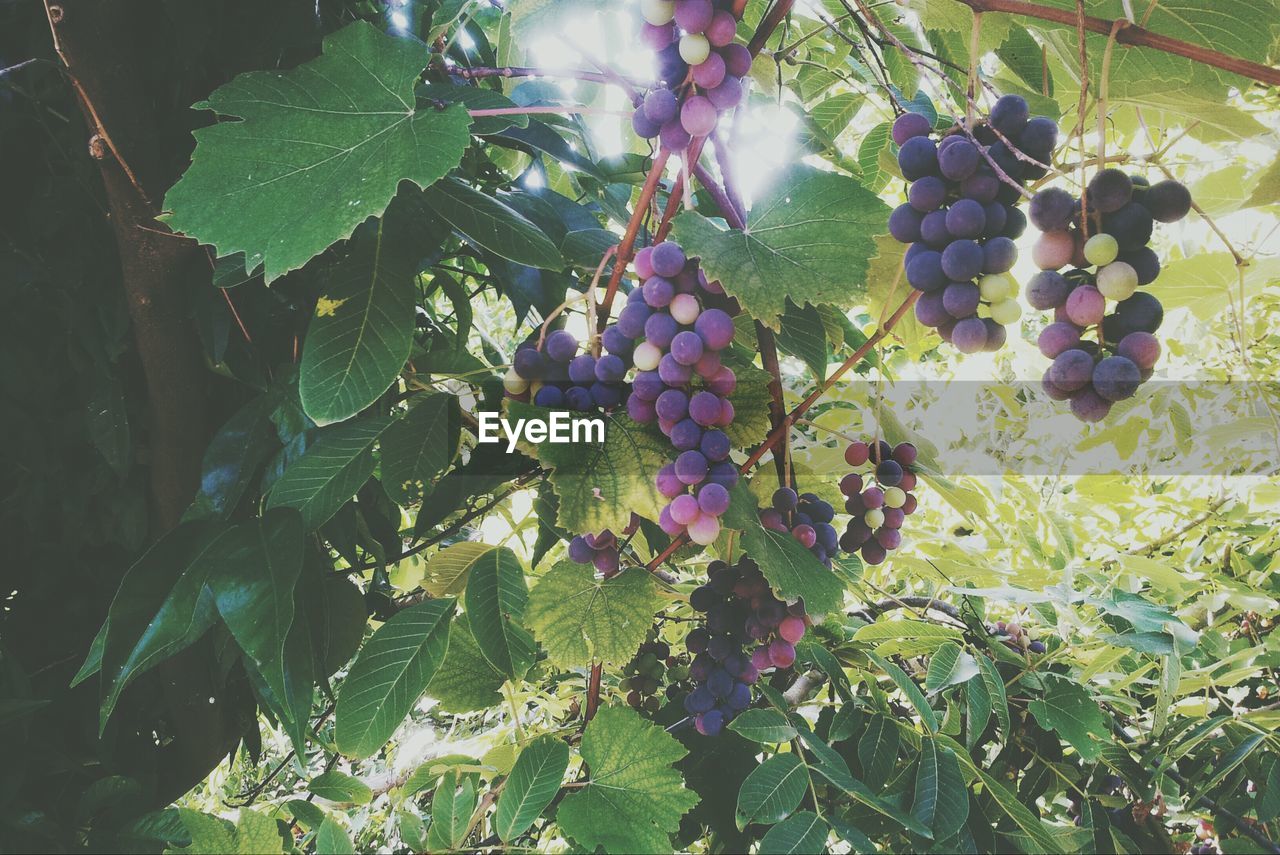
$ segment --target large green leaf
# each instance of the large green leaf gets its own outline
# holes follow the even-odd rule
[[[606,529],[619,533],[628,526],[632,512],[655,521],[666,501],[657,490],[653,475],[671,459],[670,444],[660,433],[637,424],[622,414],[604,415],[605,433],[603,442],[543,443],[532,445],[522,441],[519,448],[551,470],[550,479],[559,498],[558,524],[566,530],[576,532],[599,532]],[[508,419],[548,419],[552,411],[512,401],[508,409]]]
[[[501,201],[450,176],[429,187],[422,200],[429,211],[452,226],[467,239],[505,259],[527,266],[548,269],[560,269],[565,263],[555,244],[538,226]]]
[[[569,748],[562,740],[545,734],[529,743],[521,752],[508,776],[499,799],[493,821],[495,830],[503,842],[509,843],[523,833],[550,803],[558,791],[569,762]]]
[[[566,797],[555,815],[563,833],[588,850],[600,848],[609,853],[660,852],[670,851],[669,835],[678,829],[681,816],[697,803],[697,796],[683,786],[681,776],[672,766],[688,752],[658,725],[647,721],[632,709],[612,704],[600,710],[584,731],[580,753],[591,775],[587,785]]]
[[[803,761],[794,754],[788,753],[772,756],[750,773],[743,783],[739,792],[736,816],[738,827],[744,828],[751,823],[773,824],[784,819],[798,807],[809,786],[809,773]]]
[[[661,605],[653,578],[644,568],[632,567],[607,580],[597,579],[591,567],[564,560],[552,567],[532,589],[525,615],[527,624],[543,647],[551,664],[563,668],[579,668],[592,661],[619,664],[626,663],[644,640]]]
[[[459,595],[464,591],[471,571],[475,564],[498,547],[474,541],[464,541],[450,546],[433,555],[427,562],[426,578],[422,581],[422,587],[433,596],[438,597]]]
[[[426,188],[458,164],[469,141],[470,118],[461,106],[416,111],[413,86],[429,59],[427,47],[412,38],[388,36],[367,23],[357,22],[324,38],[323,55],[288,72],[258,71],[241,74],[195,106],[237,121],[222,121],[195,132],[197,143],[190,168],[165,197],[169,226],[217,248],[219,256],[244,251],[250,271],[262,265],[268,282],[303,265],[336,241],[346,238],[368,217],[382,215],[404,179]]]
[[[315,842],[317,855],[355,855],[355,848],[346,832],[332,816],[326,816],[317,832]]]
[[[472,634],[486,660],[510,679],[518,680],[534,662],[535,646],[533,638],[522,624],[528,596],[523,567],[514,553],[503,546],[488,553],[476,561],[471,569],[465,592],[464,603]]]
[[[448,712],[467,712],[493,707],[502,701],[500,690],[506,680],[505,676],[491,665],[482,654],[469,626],[465,615],[459,615],[451,625],[448,649],[443,662],[428,686],[426,694],[439,702],[439,708]]]
[[[257,472],[278,445],[270,421],[271,412],[279,403],[273,395],[264,395],[255,398],[234,414],[219,430],[205,449],[202,464],[201,489],[183,518],[190,519],[209,517],[224,518],[234,510]]]
[[[781,598],[803,597],[808,614],[823,615],[841,608],[844,588],[843,582],[808,550],[789,535],[765,529],[759,521],[756,499],[744,483],[732,489],[730,508],[723,518],[723,526],[742,532],[741,543],[744,553],[756,560],[769,583]]]
[[[104,728],[122,691],[137,676],[196,641],[216,621],[216,609],[205,583],[216,564],[209,560],[211,549],[227,528],[206,522],[188,522],[170,531],[148,550],[126,573],[112,602],[102,631],[100,728]],[[87,675],[83,668],[78,680]]]
[[[517,41],[521,44],[528,44],[530,40],[541,34],[552,33],[562,29],[570,21],[582,18],[594,11],[602,11],[608,9],[610,5],[606,0],[521,0],[511,6],[512,25]]]
[[[295,587],[303,566],[305,535],[300,515],[292,509],[277,509],[258,519],[238,524],[219,538],[210,551],[210,559],[217,564],[208,581],[220,615],[241,649],[260,672],[274,695],[289,707],[288,700],[292,695],[286,680],[284,657],[286,639],[294,620]],[[310,703],[302,709],[290,709],[295,730],[304,732]]]
[[[309,782],[308,788],[314,794],[329,801],[359,805],[368,804],[373,798],[372,789],[360,779],[335,769],[324,772]]]
[[[786,742],[795,737],[797,732],[785,716],[780,711],[769,709],[749,709],[735,717],[729,725],[729,729],[754,742],[775,744]]]
[[[888,207],[876,195],[851,178],[797,166],[780,177],[749,214],[746,231],[722,230],[698,213],[687,212],[676,218],[674,235],[691,255],[699,255],[709,278],[718,279],[752,317],[777,330],[789,299],[798,306],[830,303],[846,309],[856,305],[865,293],[868,264],[876,252],[875,236],[887,230]]]
[[[1052,675],[1045,678],[1047,687],[1045,696],[1031,702],[1027,707],[1041,726],[1047,730],[1056,730],[1062,738],[1072,745],[1086,762],[1092,762],[1098,758],[1103,743],[1111,738],[1105,715],[1083,686],[1070,680]]]
[[[451,463],[458,451],[460,437],[461,421],[457,396],[445,394],[430,394],[413,403],[407,414],[387,429],[381,438],[381,479],[384,487],[393,500],[402,505],[414,504],[430,494],[434,481]]]
[[[873,653],[867,653],[868,658],[891,679],[916,710],[928,730],[935,733],[939,730],[939,723],[935,713],[929,705],[925,696],[911,678],[898,666]]]
[[[371,417],[324,429],[302,457],[295,461],[272,487],[267,504],[268,509],[291,507],[300,511],[306,530],[314,530],[331,518],[367,481],[374,469],[373,446],[391,422],[390,417]]]
[[[476,791],[473,776],[465,776],[460,781],[453,775],[446,775],[435,791],[432,798],[432,822],[428,830],[428,851],[451,851],[460,848],[465,838],[476,803]]]
[[[968,792],[956,758],[947,748],[938,746],[933,739],[921,739],[921,754],[915,782],[913,813],[923,824],[932,829],[935,840],[944,840],[960,830],[968,818],[969,808]]]
[[[426,688],[443,660],[448,646],[449,624],[456,603],[452,598],[427,601],[398,612],[367,641],[339,691],[335,715],[335,742],[342,753],[358,759],[372,756],[387,742]]]
[[[1034,844],[1036,848],[1026,851],[1036,851],[1056,855],[1070,850],[1066,848],[1052,829],[1048,827],[1001,782],[978,766],[975,771],[994,802]]]
[[[926,691],[931,695],[951,686],[962,684],[979,674],[979,668],[973,656],[953,642],[947,642],[940,646],[934,653],[930,660],[925,682]]]
[[[799,811],[771,828],[760,842],[759,855],[792,855],[792,853],[810,853],[826,851],[826,842],[830,829],[824,820],[811,811]]]
[[[871,716],[866,729],[859,740],[857,752],[863,770],[864,778],[878,788],[890,779],[892,770],[896,764],[901,737],[896,724],[884,716],[879,714]]]
[[[391,386],[405,365],[411,351],[415,323],[414,306],[416,292],[414,259],[407,247],[390,238],[380,221],[371,232],[363,232],[352,242],[349,255],[325,270],[323,289],[307,331],[299,376],[299,391],[304,411],[320,426],[349,419],[374,402]]]

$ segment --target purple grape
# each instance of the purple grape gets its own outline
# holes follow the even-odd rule
[[[943,181],[935,176],[926,176],[913,182],[908,191],[909,205],[916,210],[925,213],[936,210],[942,206],[946,199],[947,189]],[[900,242],[911,242],[914,238]]]
[[[947,274],[943,270],[942,254],[931,251],[919,253],[907,266],[906,275],[908,282],[913,288],[923,291],[931,291],[943,288],[948,280]]]
[[[1000,274],[1010,271],[1016,262],[1018,253],[1016,246],[1011,239],[1002,236],[989,238],[983,245],[984,260],[982,270],[986,273]],[[996,205],[999,210],[1004,207]]]
[[[594,366],[595,379],[603,383],[616,383],[622,381],[627,371],[627,366],[620,356],[609,354],[601,357]]]
[[[570,542],[568,548],[568,555],[570,559],[576,563],[583,564],[590,563],[594,557],[595,551],[592,547],[587,544],[583,537],[579,536],[575,536]]]
[[[661,123],[655,122],[649,118],[642,105],[641,107],[635,110],[632,116],[632,124],[633,132],[639,137],[645,139],[651,139],[659,135],[662,127]]]
[[[545,357],[532,347],[526,347],[517,350],[513,359],[513,367],[517,375],[526,380],[532,380],[539,379],[543,374]]]
[[[705,311],[699,315],[694,324],[694,329],[701,338],[707,348],[717,351],[725,349],[731,343],[734,333],[734,326],[732,318],[721,309],[712,308]]]
[[[1042,388],[1051,400],[1058,401],[1068,400],[1073,393],[1059,388],[1052,382],[1052,365],[1042,374],[1041,384]]]
[[[568,408],[577,411],[587,411],[593,408],[595,402],[588,387],[580,386],[572,386],[564,392],[565,401]]]
[[[683,386],[689,383],[692,378],[692,369],[677,362],[671,355],[667,354],[661,358],[658,368],[658,373],[663,382],[669,386],[676,387]]]
[[[670,389],[660,394],[655,403],[655,408],[659,418],[673,422],[679,421],[688,415],[689,400],[685,392],[675,389]]]
[[[682,125],[679,120],[673,120],[663,125],[660,131],[660,141],[663,148],[672,152],[682,151],[688,147],[692,138]]]
[[[951,282],[942,292],[943,305],[949,315],[958,320],[971,317],[977,310],[980,300],[980,291],[978,287],[970,282]]]
[[[1115,211],[1104,216],[1102,222],[1104,231],[1116,238],[1122,251],[1130,251],[1140,249],[1149,243],[1153,233],[1154,221],[1151,211],[1141,203],[1132,201]],[[1144,196],[1150,196],[1150,190]]]
[[[653,25],[646,21],[642,25],[640,36],[641,43],[653,52],[658,52],[668,47],[674,42],[676,32],[673,24]]]
[[[633,394],[628,397],[626,406],[628,415],[633,421],[642,424],[649,424],[656,420],[656,411],[652,401],[639,398]]]
[[[653,313],[644,324],[644,335],[647,341],[660,348],[668,348],[678,332],[678,324],[668,313]]]
[[[687,260],[684,252],[678,244],[670,240],[654,245],[650,260],[656,274],[669,279],[674,278],[682,272]]]
[[[1151,247],[1144,247],[1119,254],[1118,260],[1129,264],[1138,275],[1138,286],[1145,286],[1155,281],[1159,275],[1161,268],[1159,257]]]
[[[663,496],[670,499],[682,494],[685,490],[685,486],[676,475],[674,464],[666,464],[658,471],[655,481],[658,490]]]
[[[708,461],[699,451],[691,450],[680,453],[675,462],[675,473],[682,483],[689,485],[696,485],[705,479],[708,473]]]
[[[1088,327],[1101,322],[1106,311],[1106,299],[1097,288],[1091,285],[1084,285],[1073,290],[1068,297],[1065,306],[1067,315],[1074,324],[1083,327]]]
[[[1104,320],[1103,327],[1104,336],[1107,341],[1116,342],[1135,332],[1155,333],[1163,322],[1163,309],[1158,299],[1147,292],[1138,292],[1117,304],[1115,313]]]
[[[883,512],[885,516],[884,528],[896,529],[901,528],[905,520],[906,511],[902,508],[885,508]],[[908,496],[909,501],[914,497]]]
[[[685,527],[675,522],[670,515],[669,506],[663,508],[660,513],[658,523],[663,532],[669,536],[674,537],[684,533]]]
[[[1111,403],[1105,399],[1092,388],[1085,388],[1071,398],[1070,408],[1072,412],[1079,420],[1089,423],[1101,421],[1110,413]]]
[[[713,482],[703,484],[698,493],[698,505],[702,512],[718,518],[729,508],[730,498],[728,491],[721,485]]]
[[[984,350],[990,352],[1001,350],[1007,341],[1007,333],[1006,329],[992,318],[982,318],[983,322],[987,330],[987,340]]]
[[[725,77],[726,73],[724,61],[718,53],[712,52],[708,56],[706,60],[692,68],[693,81],[700,87],[709,90],[719,85]]]
[[[652,90],[645,96],[643,104],[644,114],[654,123],[660,127],[675,118],[679,110],[679,104],[677,96],[672,90],[660,87]]]
[[[1129,203],[1133,196],[1134,185],[1129,176],[1120,169],[1107,168],[1094,175],[1087,185],[1087,197],[1090,208],[1104,214],[1115,212]]]
[[[608,352],[628,359],[634,347],[633,341],[621,332],[615,323],[605,328],[601,338],[603,348]]]
[[[897,145],[902,146],[910,139],[918,137],[926,137],[932,129],[931,124],[927,117],[921,114],[908,112],[897,117],[892,126],[892,138]]]
[[[1026,216],[1019,208],[1006,206],[1006,224],[1002,232],[1003,236],[1016,240],[1024,234],[1027,226],[1027,220]]]
[[[736,388],[736,376],[730,368],[722,366],[720,370],[708,381],[707,386],[708,390],[713,392],[722,398],[725,398],[733,393]]]
[[[862,503],[865,509],[870,510],[881,508],[884,502],[884,491],[878,487],[867,487],[861,495]]]
[[[701,137],[709,135],[714,129],[718,120],[717,109],[714,103],[705,96],[695,95],[686,98],[680,113],[680,122],[684,129],[692,137]]]
[[[970,199],[961,199],[951,205],[946,214],[946,224],[948,232],[956,238],[975,238],[981,235],[986,226],[985,212],[982,204]]]
[[[970,141],[959,136],[951,136],[946,139],[955,141],[939,147],[938,158],[939,169],[943,176],[952,181],[962,181],[973,175],[981,162],[981,156],[977,148]]]
[[[703,33],[710,24],[715,12],[715,8],[711,0],[677,0],[675,7],[675,22],[684,31],[690,33]]]
[[[902,465],[896,461],[891,459],[886,459],[877,464],[875,471],[877,481],[884,487],[894,487],[901,483],[904,472]]]
[[[679,451],[699,449],[703,431],[696,421],[690,418],[686,418],[679,421],[672,429],[670,439],[674,448]]]
[[[741,474],[731,461],[724,460],[712,464],[708,473],[708,480],[730,489],[737,485]]]
[[[676,334],[670,344],[670,354],[680,365],[691,366],[696,364],[703,354],[704,348],[703,342],[696,332],[686,330]]]
[[[637,252],[633,260],[634,268],[637,276],[642,280],[646,280],[655,274],[652,265],[652,247],[645,247]],[[633,291],[629,298],[633,297],[635,292]]]
[[[654,403],[665,389],[665,385],[661,380],[656,371],[637,372],[632,382],[632,397],[637,397]]]
[[[652,313],[651,309],[645,304],[641,302],[627,304],[619,313],[617,327],[624,336],[634,340],[644,336],[646,322]]]
[[[603,550],[596,553],[593,559],[592,564],[597,571],[607,578],[616,574],[619,568],[620,560],[618,552],[611,550]]]
[[[995,201],[999,193],[1000,187],[1000,181],[993,175],[979,170],[961,182],[961,192],[964,197],[985,204]]]
[[[696,730],[702,735],[712,737],[716,736],[723,730],[724,724],[724,717],[722,712],[717,709],[713,709],[697,716],[695,723]]]
[[[989,121],[992,127],[1007,137],[1012,137],[1018,135],[1028,123],[1029,115],[1029,106],[1025,98],[1014,94],[1001,96],[993,106],[989,115]]]
[[[1019,138],[1020,147],[1026,154],[1043,163],[1048,163],[1056,146],[1059,132],[1057,124],[1052,120],[1046,117],[1035,117],[1028,121]]]
[[[707,686],[703,685],[696,688],[685,697],[684,706],[687,712],[696,715],[701,715],[712,711],[715,706],[716,701],[715,697]]]
[[[693,367],[695,372],[701,377],[708,380],[712,378],[719,372],[722,367],[720,352],[704,348],[704,354]]]
[[[875,531],[874,535],[879,545],[888,551],[892,551],[900,547],[902,542],[902,537],[899,530],[883,527]]]
[[[720,398],[712,392],[706,391],[700,391],[693,396],[689,403],[688,410],[691,419],[701,426],[707,427],[715,424],[719,418],[722,406]]]
[[[1082,349],[1069,349],[1058,355],[1050,367],[1048,377],[1055,387],[1064,392],[1073,392],[1086,386],[1092,378],[1094,367],[1093,357]]]
[[[936,290],[923,294],[918,300],[915,307],[915,314],[918,321],[928,327],[937,327],[952,318],[946,309],[943,300],[944,290]]]
[[[1029,204],[1030,220],[1042,232],[1058,231],[1068,228],[1074,216],[1076,199],[1072,194],[1062,188],[1050,187],[1041,190],[1034,195]]]
[[[1192,199],[1189,190],[1181,183],[1170,179],[1161,181],[1153,185],[1142,195],[1141,203],[1151,214],[1155,220],[1164,223],[1171,223],[1183,219],[1191,209]]]
[[[680,55],[678,40],[674,40],[672,44],[657,52],[655,56],[656,64],[656,75],[658,79],[674,85],[683,80],[688,71],[688,66]]]
[[[715,429],[704,432],[700,444],[700,450],[709,461],[717,462],[727,459],[731,448],[730,441],[723,431]]]
[[[1075,348],[1080,341],[1080,329],[1073,324],[1062,322],[1056,322],[1048,325],[1041,332],[1037,341],[1040,352],[1047,358],[1054,359],[1065,351]]]
[[[952,331],[951,342],[961,353],[969,354],[983,350],[986,345],[988,336],[986,326],[981,319],[975,317],[958,321]]]
[[[749,73],[752,63],[752,56],[749,50],[743,45],[735,43],[726,46],[720,51],[724,59],[728,73],[736,77],[743,77]]]
[[[946,211],[938,210],[926,214],[920,222],[920,235],[922,240],[931,247],[941,250],[951,242],[952,236],[946,226]]]
[[[564,406],[564,393],[559,387],[552,385],[544,385],[537,392],[534,397],[533,401],[536,406],[548,408],[558,408]]]
[[[741,102],[744,92],[743,86],[740,77],[727,74],[719,85],[707,91],[706,96],[719,111],[726,111],[734,108]]]
[[[713,47],[723,47],[730,44],[736,36],[737,22],[732,13],[723,9],[719,9],[714,14],[711,22],[704,32]]]
[[[907,140],[900,148],[898,156],[898,163],[903,175],[907,180],[914,181],[936,172],[938,167],[937,154],[937,148],[933,141],[927,137],[918,136]]]
[[[1127,335],[1118,343],[1117,354],[1130,360],[1141,370],[1149,370],[1153,368],[1161,355],[1161,346],[1157,338],[1150,333],[1139,331]]]
[[[986,219],[986,226],[982,235],[987,238],[994,238],[1003,235],[1008,222],[1009,206],[996,202],[984,204],[984,212]]]
[[[622,403],[622,391],[619,386],[607,383],[597,382],[591,385],[590,390],[591,396],[597,406],[603,409],[607,410],[617,406]]]
[[[1028,301],[1033,308],[1043,311],[1063,306],[1071,292],[1073,286],[1066,278],[1056,271],[1046,270],[1035,274],[1028,282],[1026,288],[1026,296]]]
[[[903,204],[896,208],[890,215],[888,222],[889,230],[894,239],[902,243],[913,243],[921,239],[921,227],[924,215],[911,204]]]
[[[643,298],[646,304],[652,308],[664,308],[669,305],[674,295],[674,284],[669,280],[660,276],[654,276],[647,280],[642,287]]]
[[[1133,396],[1141,382],[1140,369],[1134,362],[1123,356],[1111,356],[1103,359],[1095,366],[1092,380],[1094,390],[1107,401],[1116,402]]]
[[[955,240],[943,252],[941,258],[942,271],[953,281],[967,281],[977,278],[981,273],[984,257],[981,246],[972,240]]]

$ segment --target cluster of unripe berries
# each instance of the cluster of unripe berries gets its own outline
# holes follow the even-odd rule
[[[1095,422],[1107,417],[1113,403],[1132,397],[1141,383],[1150,377],[1162,349],[1154,334],[1163,322],[1163,309],[1157,297],[1137,289],[1155,281],[1160,271],[1160,260],[1148,245],[1156,222],[1174,222],[1187,216],[1192,197],[1183,185],[1171,179],[1149,186],[1145,179],[1111,168],[1100,171],[1086,187],[1085,203],[1063,188],[1048,188],[1037,193],[1030,203],[1031,221],[1043,232],[1033,250],[1033,259],[1041,271],[1027,283],[1027,300],[1036,310],[1054,310],[1054,320],[1041,331],[1037,346],[1052,362],[1041,383],[1047,394],[1055,400],[1070,400],[1071,411],[1082,421]],[[1109,301],[1115,304],[1112,314],[1107,314]],[[1093,341],[1084,337],[1095,332]]]
[[[620,545],[615,535],[607,529],[597,534],[587,533],[572,538],[568,547],[569,558],[576,563],[592,565],[602,578],[609,578],[618,574],[620,567]]]
[[[1046,117],[1030,117],[1028,104],[1021,96],[1009,95],[998,99],[985,123],[968,130],[959,127],[935,143],[929,118],[917,113],[903,113],[891,128],[902,174],[910,183],[907,202],[894,210],[889,219],[889,231],[899,242],[911,244],[905,256],[905,272],[909,284],[922,293],[915,306],[916,317],[964,353],[999,350],[1008,338],[1004,327],[1017,321],[1022,311],[1016,299],[1017,285],[1009,274],[1017,259],[1015,240],[1026,228],[1026,218],[1017,206],[1022,181],[1044,175],[1044,168],[1019,159],[1015,149],[1039,163],[1048,163],[1057,141],[1058,126]]]
[[[626,375],[631,365],[631,342],[612,328],[606,330],[602,341],[606,352],[599,357],[586,353],[579,354],[579,342],[573,334],[561,329],[549,333],[539,347],[537,341],[527,341],[517,348],[512,365],[504,379],[504,388],[508,396],[543,407],[581,411],[611,410],[621,405],[627,397]]]
[[[1039,655],[1046,652],[1046,646],[1042,641],[1032,640],[1028,631],[1017,622],[1006,622],[1002,620],[994,623],[989,629],[993,635],[1001,637],[1005,645],[1015,650],[1028,652]]]
[[[720,516],[729,508],[729,491],[738,481],[738,471],[729,459],[731,443],[723,428],[732,423],[735,411],[729,397],[737,387],[734,371],[721,364],[721,354],[734,338],[733,320],[725,310],[704,303],[724,294],[718,283],[708,283],[695,259],[688,259],[678,243],[667,241],[638,252],[633,264],[642,285],[632,291],[616,323],[621,334],[636,341],[631,355],[636,371],[626,409],[633,420],[643,424],[656,422],[677,453],[675,460],[658,471],[655,481],[659,492],[670,501],[660,514],[659,525],[671,537],[686,533],[696,544],[709,545],[720,534]]]
[[[685,643],[694,657],[688,671],[696,687],[684,700],[684,708],[693,717],[697,730],[704,735],[716,736],[731,719],[751,704],[751,687],[766,669],[791,667],[796,658],[795,644],[803,637],[807,626],[802,602],[789,605],[775,597],[757,564],[748,557],[733,565],[714,560],[708,567],[708,582],[695,590],[690,598],[691,607],[705,615],[703,625],[691,630]],[[749,656],[744,651],[751,642],[757,645]]]
[[[901,546],[902,538],[900,530],[906,518],[917,509],[917,500],[912,491],[917,483],[917,476],[912,467],[917,458],[917,448],[910,443],[901,443],[892,447],[885,441],[870,443],[858,441],[850,444],[845,452],[845,460],[852,467],[866,471],[849,473],[842,478],[839,489],[846,498],[845,510],[852,517],[839,541],[840,548],[850,553],[858,552],[865,564],[880,565],[890,552]]]
[[[669,646],[663,641],[652,638],[643,644],[629,663],[623,669],[624,677],[620,680],[618,688],[625,696],[626,703],[634,709],[643,710],[651,714],[659,710],[661,702],[658,692],[665,682],[667,686],[665,693],[669,699],[681,691],[680,684],[689,677],[689,668],[679,657],[673,656]]]
[[[809,550],[829,569],[832,565],[832,559],[839,549],[838,534],[832,523],[835,508],[812,493],[798,494],[790,487],[781,487],[773,493],[770,508],[761,511],[759,516],[762,527],[783,533],[790,533],[793,538]]]
[[[749,72],[753,58],[745,46],[735,42],[737,22],[726,0],[642,0],[641,11],[645,20],[641,36],[643,42],[657,53],[656,75],[661,84],[648,93],[633,115],[633,130],[641,137],[648,139],[659,137],[663,147],[670,151],[683,151],[693,139],[710,135],[718,124],[719,114],[737,107],[744,95],[743,79]]]

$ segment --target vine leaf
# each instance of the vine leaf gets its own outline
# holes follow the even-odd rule
[[[731,504],[723,519],[724,526],[742,532],[741,544],[744,552],[756,560],[769,583],[783,599],[803,598],[808,612],[814,615],[824,615],[838,609],[842,603],[844,584],[808,550],[789,535],[765,529],[759,521],[756,499],[746,485],[740,483],[731,490]]]
[[[559,498],[558,524],[565,530],[575,532],[599,532],[608,528],[616,534],[628,526],[632,512],[655,521],[665,503],[654,482],[654,474],[670,460],[670,444],[655,431],[646,429],[624,415],[604,415],[604,442],[541,443],[534,445],[522,442],[519,448],[552,470],[549,476]],[[549,419],[553,411],[516,402],[508,402],[508,419]]]
[[[385,236],[381,221],[372,230],[362,232],[352,241],[350,254],[326,270],[323,289],[307,331],[299,375],[299,392],[304,411],[320,426],[349,419],[377,400],[391,385],[404,367],[413,345],[415,285],[413,260],[406,246]]]
[[[1031,702],[1028,707],[1040,726],[1047,730],[1056,730],[1062,738],[1072,745],[1086,762],[1094,762],[1100,754],[1103,745],[1110,737],[1107,720],[1099,706],[1078,683],[1058,677],[1046,676],[1047,691],[1044,697]]]
[[[630,568],[607,580],[597,580],[591,567],[564,560],[552,567],[532,589],[525,615],[526,624],[545,649],[551,664],[563,668],[580,667],[584,662],[597,661],[613,664],[626,663],[643,641],[661,604],[653,577],[642,568]]]
[[[494,819],[494,827],[503,842],[509,843],[523,833],[550,803],[559,789],[568,765],[570,754],[568,745],[549,734],[536,739],[522,750],[511,771],[498,801]]]
[[[239,75],[194,106],[228,119],[194,132],[197,143],[191,166],[165,197],[166,220],[174,230],[216,247],[220,256],[244,251],[249,271],[262,265],[267,282],[298,268],[332,244],[351,235],[360,222],[384,212],[403,179],[426,188],[459,164],[470,139],[471,120],[463,106],[415,110],[414,83],[430,59],[425,45],[413,38],[389,36],[366,22],[356,22],[324,38],[322,55],[287,72],[257,71]]]
[[[698,802],[697,796],[683,786],[681,776],[672,766],[688,753],[674,737],[628,708],[612,704],[601,709],[585,729],[580,753],[592,776],[586,786],[566,797],[557,812],[557,820],[564,833],[588,851],[602,848],[607,852],[663,852],[671,850],[669,836],[678,829],[680,818]]]
[[[496,669],[512,680],[518,679],[532,666],[535,656],[535,642],[522,623],[528,596],[522,563],[510,549],[502,547],[485,554],[472,566],[466,586],[464,601],[472,634],[484,658]]]
[[[430,682],[445,656],[448,645],[449,627],[455,604],[453,598],[427,601],[400,611],[375,632],[363,647],[339,693],[335,713],[335,741],[340,752],[357,760],[372,756],[389,740]]]
[[[778,331],[788,298],[799,307],[829,303],[849,309],[865,295],[868,265],[876,252],[875,236],[885,232],[889,209],[875,194],[851,178],[797,166],[781,177],[752,210],[745,231],[723,230],[696,212],[684,213],[675,219],[675,237],[690,255],[699,255],[709,278],[719,279],[729,294],[737,298],[747,314]]]

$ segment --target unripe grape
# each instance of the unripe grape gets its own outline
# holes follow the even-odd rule
[[[651,343],[646,341],[636,346],[632,358],[634,366],[640,371],[651,371],[657,368],[663,355],[662,349]]]
[[[513,395],[520,395],[527,391],[530,385],[529,381],[522,377],[516,372],[513,366],[505,374],[503,383],[505,391]]]
[[[685,325],[693,324],[701,312],[701,308],[697,298],[693,294],[683,293],[675,296],[670,303],[669,310],[672,317],[679,323]]]
[[[882,509],[877,508],[866,511],[863,517],[864,523],[873,530],[882,526],[885,520],[885,515]]]
[[[900,508],[906,503],[906,492],[897,486],[885,489],[884,503],[887,508]]]
[[[1032,249],[1032,260],[1041,270],[1057,270],[1069,264],[1075,251],[1075,242],[1070,232],[1063,230],[1044,232],[1037,240]]]
[[[669,23],[674,19],[675,11],[675,0],[641,0],[641,14],[648,23],[656,26]]]
[[[1101,322],[1105,313],[1106,306],[1104,297],[1098,289],[1089,285],[1074,289],[1068,297],[1065,307],[1067,315],[1072,322],[1082,327],[1092,326]]]
[[[1103,233],[1092,235],[1084,245],[1084,257],[1090,264],[1101,267],[1111,264],[1117,257],[1119,253],[1119,244],[1113,236]]]
[[[706,546],[714,542],[719,535],[721,526],[719,520],[714,516],[703,514],[688,526],[688,532],[691,540],[696,544]]]
[[[1016,283],[1008,274],[989,274],[983,276],[979,281],[980,296],[983,300],[993,303],[1012,296],[1016,293]]]
[[[1020,304],[1015,299],[1006,299],[992,303],[990,308],[992,320],[1003,326],[1011,325],[1020,319],[1022,312]]]
[[[681,109],[680,120],[683,127],[692,137],[698,137],[707,136],[715,129],[718,118],[715,105],[705,96],[694,95],[687,98]]]
[[[1134,268],[1125,262],[1115,261],[1101,268],[1097,275],[1097,288],[1106,298],[1116,301],[1120,301],[1130,298],[1138,287],[1138,276]]]
[[[711,47],[709,41],[704,35],[696,33],[690,33],[681,37],[679,44],[679,53],[681,58],[690,65],[697,65],[705,61],[710,53]]]

